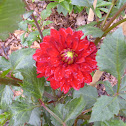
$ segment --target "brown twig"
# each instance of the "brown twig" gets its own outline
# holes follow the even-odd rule
[[[40,34],[41,38],[41,43],[43,40],[43,35],[39,25],[38,22],[33,13],[31,14],[33,15],[31,15],[33,19],[35,22],[37,28]],[[24,0],[23,0],[29,12],[31,10],[26,1]]]

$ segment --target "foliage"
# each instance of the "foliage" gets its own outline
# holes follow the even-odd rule
[[[13,52],[6,58],[0,55],[0,125],[3,126],[8,122],[10,126],[24,126],[22,125],[31,126],[75,126],[80,125],[107,126],[125,126],[126,122],[121,120],[121,118],[126,118],[126,71],[125,73],[126,65],[126,38],[123,29],[120,27],[115,29],[114,28],[126,20],[124,19],[113,24],[113,21],[118,18],[119,15],[123,15],[126,7],[126,0],[97,0],[96,8],[93,7],[93,0],[60,0],[48,1],[47,7],[42,11],[38,20],[34,15],[34,10],[25,11],[25,6],[23,0],[0,0],[0,39],[4,40],[7,39],[8,35],[18,28],[24,31],[20,39],[21,39],[22,49]],[[51,70],[43,67],[40,64],[41,71],[38,69],[36,70],[37,63],[33,60],[33,53],[35,56],[35,49],[29,48],[36,40],[39,44],[43,39],[45,41],[41,45],[41,51],[42,55],[36,60],[43,65],[51,57],[45,58],[51,52],[51,56],[55,55],[55,47],[61,47],[58,43],[60,38],[61,45],[63,41],[66,45],[71,43],[76,47],[75,51],[80,49],[88,57],[96,57],[92,52],[94,46],[91,46],[87,52],[84,51],[89,47],[89,42],[86,38],[93,38],[95,45],[98,45],[98,50],[96,55],[97,65],[99,70],[112,74],[117,80],[117,84],[113,85],[108,81],[97,81],[94,87],[88,83],[82,88],[75,87],[65,94],[59,89],[53,90],[48,80],[48,76],[39,78],[37,77],[38,73],[43,74],[42,71],[46,71],[46,75],[48,75],[50,71],[55,73],[55,77],[51,73],[50,78],[55,78],[55,82],[60,78],[62,74],[66,75],[68,77],[72,70],[72,75],[77,78],[78,81],[89,81],[87,75],[82,79],[82,72],[77,71],[73,66],[72,69],[67,69],[64,73],[54,71],[54,66]],[[88,15],[90,7],[94,12],[96,20],[83,26],[77,28],[78,31],[74,33],[74,40],[71,36],[73,31],[69,28],[60,30],[60,36],[56,30],[52,30],[51,34],[54,38],[49,41],[50,29],[50,25],[54,21],[49,20],[53,8],[57,9],[58,13],[62,13],[66,16],[74,12],[78,14],[80,12],[85,8]],[[105,88],[106,95],[99,95],[97,91],[97,84],[102,84]],[[78,35],[81,39],[80,42],[85,41],[84,49],[80,46],[74,45],[73,41],[78,41]],[[95,65],[93,60],[89,60],[91,65],[85,65],[84,70],[90,71],[91,69],[95,70],[95,68],[89,68]],[[67,31],[70,33],[65,42],[64,39]],[[82,56],[79,63],[86,61]],[[49,42],[48,49],[46,49],[47,45],[44,43]],[[93,81],[94,81],[95,75],[92,71]],[[71,78],[72,84],[77,84]],[[113,28],[114,32],[109,33]],[[53,46],[54,50],[49,51]],[[37,54],[40,50],[39,48],[36,52]],[[38,29],[37,22],[40,27]],[[45,53],[45,57],[41,57]],[[47,64],[51,66],[51,62]],[[61,79],[58,84],[61,84]],[[54,82],[54,87],[57,86]],[[23,18],[21,21],[21,14]],[[52,61],[54,62],[55,56]],[[47,50],[47,53],[43,52]],[[67,85],[69,88],[71,85]],[[36,2],[35,0],[31,2]],[[101,44],[101,39],[103,40]],[[43,58],[43,60],[39,59]]]

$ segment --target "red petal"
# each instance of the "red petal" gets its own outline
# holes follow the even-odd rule
[[[59,82],[55,80],[51,80],[50,82],[51,88],[55,89],[54,90],[60,87]]]
[[[73,35],[75,38],[81,39],[81,37],[85,34],[81,31],[75,31]]]
[[[65,69],[65,75],[63,75],[67,78],[69,78],[72,72],[72,69],[68,67],[66,68]]]
[[[66,33],[68,33],[72,35],[73,34],[73,30],[69,27],[66,29]]]
[[[82,63],[81,65],[80,63],[80,70],[84,72],[88,72],[91,73],[92,72],[92,68],[90,67],[91,66],[86,63]]]
[[[42,50],[41,49],[37,49],[35,54],[33,54],[33,58],[36,62],[38,58],[41,54]]]
[[[64,75],[64,70],[62,68],[58,67],[57,67],[54,72],[54,76],[55,80],[58,80],[59,81],[63,79]]]
[[[78,44],[77,52],[78,51],[86,50],[88,47],[90,43],[89,41],[83,40]]]
[[[52,57],[56,57],[60,54],[59,53],[55,48],[48,48],[46,49],[47,53],[48,54]]]
[[[46,51],[46,49],[50,47],[49,43],[43,42],[41,44],[40,42],[40,47],[42,52],[45,51]]]
[[[77,38],[74,38],[72,41],[72,49],[75,50],[77,49],[79,41]]]
[[[77,71],[76,73],[73,73],[74,78],[75,78],[80,82],[78,83],[82,83],[84,78],[83,79],[83,75],[81,71]]]
[[[70,85],[65,83],[66,84],[62,85],[60,89],[62,90],[60,91],[63,91],[65,95],[70,89],[72,87]]]
[[[43,38],[43,42],[47,42],[48,43],[50,39],[50,36],[44,36]]]
[[[88,73],[84,72],[86,73],[83,73],[84,81],[85,83],[89,83],[92,82],[92,76]]]
[[[66,38],[66,43],[68,48],[71,48],[72,39],[72,35],[70,34],[68,34]]]
[[[80,63],[78,64],[85,62],[85,58],[84,57],[80,57],[82,58],[77,59],[76,63]]]
[[[74,79],[72,83],[72,87],[76,90],[79,90],[81,88],[81,84],[77,81],[79,80]]]
[[[60,40],[60,35],[58,31],[54,29],[51,29],[50,34],[52,38],[53,36],[58,43]]]
[[[41,74],[37,75],[37,78],[40,78],[44,76],[44,73],[39,73]]]

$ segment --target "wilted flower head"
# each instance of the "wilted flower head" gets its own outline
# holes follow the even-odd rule
[[[37,49],[35,55],[34,53],[33,57],[36,62],[37,72],[40,75],[36,76],[39,78],[45,76],[43,77],[48,77],[47,80],[50,81],[50,84],[53,89],[55,89],[59,88],[66,93],[68,92],[70,88],[75,88],[73,89],[78,90],[83,87],[85,83],[89,83],[92,81],[92,77],[90,73],[97,68],[97,63],[95,59],[96,53],[97,52],[96,47],[94,43],[87,40],[87,36],[83,39],[80,38],[84,35],[82,31],[77,31],[73,32],[72,28],[68,28],[66,29],[62,28],[58,31],[54,29],[51,29],[51,35],[49,36],[44,36],[43,41],[40,45],[40,49]]]

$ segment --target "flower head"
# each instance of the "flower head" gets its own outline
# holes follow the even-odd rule
[[[49,36],[44,36],[43,41],[40,45],[40,49],[37,49],[35,55],[34,53],[33,58],[36,62],[37,72],[40,75],[36,76],[39,78],[45,76],[43,77],[48,77],[47,80],[50,81],[50,84],[53,89],[55,89],[59,88],[66,93],[68,92],[70,88],[75,88],[73,89],[78,90],[83,87],[85,83],[89,83],[92,81],[92,77],[90,73],[97,68],[97,63],[95,59],[96,53],[97,52],[96,47],[94,43],[87,40],[87,36],[83,39],[80,38],[84,35],[82,31],[77,31],[73,32],[72,28],[68,28],[66,29],[62,28],[58,31],[54,29],[51,29],[51,35]]]

